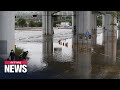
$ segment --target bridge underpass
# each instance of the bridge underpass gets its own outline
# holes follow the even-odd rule
[[[84,68],[87,69],[84,71],[89,71],[86,73],[84,73],[81,69],[79,73],[83,73],[82,75],[83,76],[86,78],[87,78],[91,77],[88,75],[90,69],[89,69],[91,61],[89,60],[91,56],[89,52],[87,55],[81,53],[81,48],[85,46],[87,48],[85,52],[89,51],[89,49],[95,45],[96,45],[96,32],[97,28],[96,21],[96,14],[98,14],[97,12],[87,11],[74,11],[73,20],[73,26],[76,26],[76,32],[73,39],[73,50],[75,55],[72,56],[75,56],[76,63],[74,63],[75,65],[80,64],[81,67],[83,67],[82,64],[85,65],[85,62],[87,66],[88,64],[88,68]],[[0,33],[0,39],[2,44],[2,50],[5,50],[7,46],[7,57],[11,49],[14,49],[14,16],[14,12],[1,11],[0,14],[0,26],[1,24]],[[112,18],[111,13],[105,12],[100,12],[102,13],[104,17],[103,22],[104,20],[103,26],[105,27],[104,38],[104,43],[105,51],[104,53],[106,56],[105,60],[114,61],[116,61],[116,32],[114,35],[114,37],[113,37],[112,30],[112,24],[111,26]],[[43,35],[44,39],[43,46],[44,55],[49,54],[50,57],[53,52],[53,37],[52,39],[53,33],[53,26],[52,22],[53,18],[52,17],[53,13],[49,11],[44,11],[43,14]],[[84,38],[84,35],[87,31],[88,32],[91,34],[91,38],[87,38],[87,41],[85,36]],[[79,58],[85,59],[85,61],[79,61]],[[114,43],[111,42],[111,40],[114,40]],[[6,47],[3,47],[3,45],[5,46],[6,44]],[[7,40],[7,44],[5,43]],[[4,55],[6,54],[4,51]],[[80,68],[78,66],[78,68],[76,70]]]
[[[104,40],[102,40],[106,43],[104,43],[105,49],[105,54],[111,56],[110,58],[114,57],[115,60],[116,56],[116,34],[115,32],[113,37],[112,27],[113,28],[111,24],[112,20],[111,12],[109,11],[100,11],[96,12],[92,11],[73,11],[74,15],[72,26],[76,26],[76,32],[75,36],[77,40],[76,43],[83,44],[87,45],[87,48],[92,46],[96,44],[96,32],[97,28],[96,21],[96,14],[98,13],[102,13],[104,18],[103,19],[104,22],[103,23],[105,28],[104,29]],[[7,54],[7,57],[11,49],[15,50],[14,49],[14,32],[15,24],[14,26],[15,20],[15,13],[13,12],[6,11],[2,11],[0,12],[1,24],[0,22],[1,27],[0,32],[1,48],[2,49],[1,54],[3,53],[4,55]],[[43,11],[43,15],[42,19],[43,25],[43,35],[53,35],[53,18],[52,15],[60,11]],[[90,35],[89,38],[87,37],[84,37],[84,35],[87,31]],[[111,40],[115,41],[114,42],[113,44]],[[87,40],[85,40],[85,38],[89,39]],[[111,38],[112,37],[114,38]]]

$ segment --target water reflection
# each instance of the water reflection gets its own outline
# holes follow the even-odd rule
[[[92,53],[91,60],[92,71],[91,72],[91,78],[95,79],[99,79],[112,78],[115,76],[111,73],[109,72],[113,72],[113,67],[116,66],[118,67],[115,60],[113,59],[108,59],[108,57],[109,56],[105,55],[104,51],[104,47],[102,46],[97,45],[94,49],[96,49],[93,51],[96,51]]]
[[[53,42],[53,36],[43,36],[43,54],[42,56],[44,61],[47,65],[46,69],[44,69],[47,74],[51,74],[46,78],[50,77],[48,78],[61,78],[61,74],[62,74],[67,70],[70,68],[70,63],[72,59],[71,54],[72,56],[70,49],[69,48],[59,44],[59,42]],[[69,50],[70,52],[68,52]]]
[[[92,70],[91,65],[91,52],[87,51],[86,50],[82,51],[79,46],[81,46],[81,44],[80,43],[76,43],[77,40],[75,39],[77,39],[75,35],[73,38],[73,61],[74,59],[73,64],[74,71],[73,72],[75,75],[74,79],[75,78],[87,79],[91,78],[91,68]]]
[[[44,36],[43,39],[43,46],[42,50],[43,56],[42,54],[43,60],[46,64],[48,66],[42,71],[40,72],[45,72],[50,76],[47,76],[47,78],[58,79],[83,79],[100,78],[104,78],[108,75],[107,73],[109,72],[108,67],[113,64],[113,60],[111,59],[112,60],[105,59],[105,56],[99,53],[103,53],[101,52],[100,51],[102,48],[104,52],[104,48],[99,47],[95,48],[94,47],[96,53],[94,53],[89,50],[83,49],[85,50],[81,50],[79,46],[81,46],[81,44],[80,43],[76,43],[77,39],[76,37],[73,37],[72,42],[69,39],[63,40],[62,39],[60,44],[59,42],[55,43],[53,41],[53,37],[51,36]],[[68,42],[68,47],[66,47],[62,44],[65,43]]]
[[[43,51],[43,55],[42,56],[44,61],[50,61],[54,58],[52,57],[53,55],[53,36],[43,36],[43,49],[42,47]]]
[[[91,52],[81,52],[81,49],[80,51],[79,47],[74,48],[74,44],[76,43],[68,42],[68,45],[72,45],[71,46],[70,48],[66,47],[63,44],[57,45],[56,43],[57,47],[54,44],[53,55],[52,60],[50,59],[48,59],[47,64],[48,62],[48,67],[47,67],[50,71],[54,72],[54,73],[51,78],[69,79],[87,79],[91,78]],[[68,53],[70,56],[68,57],[64,52]],[[64,41],[64,40],[62,41],[61,39],[61,43],[65,42]],[[71,51],[69,51],[70,49],[71,47]],[[48,56],[47,57],[50,55],[48,54],[47,54]],[[69,60],[66,59],[70,58],[69,59]],[[59,42],[57,43],[59,44]],[[73,49],[72,47],[73,45]],[[49,57],[51,58],[51,56]],[[67,52],[68,51],[70,52]]]
[[[88,79],[92,77],[90,77],[91,73],[91,68],[92,70],[91,65],[91,53],[87,52],[89,53],[82,53],[79,51],[74,53],[77,55],[75,55],[73,65],[74,69],[74,73],[76,77],[73,78],[77,78]]]
[[[82,79],[101,78],[113,78],[108,76],[112,74],[108,73],[111,72],[114,60],[110,59],[105,59],[104,51],[104,47],[100,46],[96,47],[91,47],[94,48],[94,52],[91,52],[91,50],[81,49],[81,43],[78,43],[78,39],[77,36],[73,36],[72,40],[71,37],[71,33],[70,31],[66,31],[64,32],[69,32],[68,34],[64,34],[62,30],[57,30],[54,32],[59,32],[53,36],[43,36],[42,38],[38,37],[37,40],[43,42],[37,42],[33,44],[33,42],[26,42],[26,44],[18,45],[23,47],[30,51],[31,54],[30,59],[28,64],[29,70],[30,68],[29,72],[32,72],[30,78],[34,78],[57,79]],[[87,45],[82,44],[82,48],[83,47]],[[60,31],[62,33],[60,37]],[[37,39],[33,37],[33,39],[31,40]],[[69,36],[71,38],[66,38]],[[36,35],[32,35],[30,36],[34,36]],[[61,40],[60,42],[58,41]],[[34,74],[33,72],[34,70]],[[116,72],[118,72],[117,70]],[[88,45],[87,46],[88,48]]]

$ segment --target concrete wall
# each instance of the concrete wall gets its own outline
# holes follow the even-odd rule
[[[0,47],[1,47],[3,51],[4,49],[7,53],[4,52],[3,54],[1,50],[0,53],[1,51],[1,55],[0,56],[7,57],[8,57],[9,54],[12,48],[14,51],[15,47],[15,39],[14,41],[15,37],[15,31],[14,33],[15,29],[14,31],[15,27],[15,19],[14,12],[12,11],[0,11],[0,39],[1,43],[2,43]],[[2,46],[4,42],[5,42],[4,46]],[[7,52],[6,50],[7,47]]]

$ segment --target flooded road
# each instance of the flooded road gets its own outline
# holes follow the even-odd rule
[[[89,52],[82,52],[77,48],[73,47],[73,38],[72,30],[70,29],[56,29],[54,30],[55,34],[52,36],[42,36],[42,31],[22,31],[16,30],[15,33],[16,39],[15,37],[16,42],[16,46],[22,48],[27,51],[29,51],[29,54],[30,60],[28,60],[28,73],[23,75],[22,74],[14,77],[10,77],[10,74],[9,77],[12,78],[16,78],[21,79],[19,78],[26,79],[105,79],[120,78],[120,60],[118,59],[115,61],[117,62],[116,64],[112,64],[110,60],[105,60],[105,59],[104,55],[101,54],[103,49],[102,47],[99,47],[99,45],[102,45],[102,30],[98,30],[97,38],[97,42],[98,46],[96,49],[96,51],[100,51],[101,49],[101,52],[95,52],[97,53]],[[57,42],[60,40],[61,40],[61,42]],[[5,76],[7,77],[7,73]]]

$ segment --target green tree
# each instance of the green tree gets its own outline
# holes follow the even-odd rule
[[[26,19],[20,18],[20,20],[19,18],[17,22],[19,26],[23,27],[27,25],[26,23]]]
[[[30,21],[29,26],[32,27],[36,27],[36,23],[34,21]]]
[[[101,15],[97,17],[97,26],[102,26],[102,16]]]
[[[42,27],[42,22],[37,22],[36,25],[37,23],[37,27]]]

